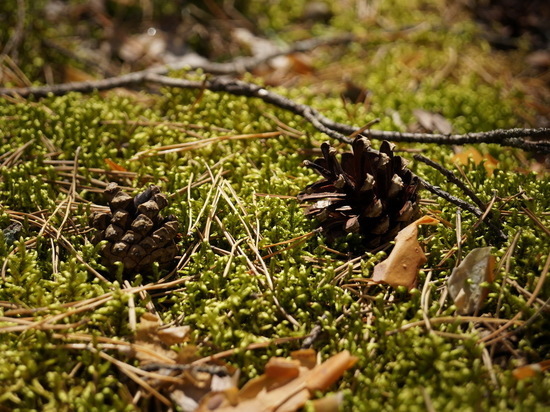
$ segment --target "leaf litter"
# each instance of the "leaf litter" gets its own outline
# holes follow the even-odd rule
[[[313,396],[320,391],[326,391],[349,369],[355,365],[358,359],[346,350],[339,353],[318,364],[316,351],[312,349],[304,349],[291,352],[291,359],[280,357],[271,357],[266,364],[264,374],[249,381],[239,390],[237,386],[240,371],[211,356],[206,363],[197,363],[197,348],[193,345],[173,347],[187,342],[190,330],[189,326],[165,326],[155,314],[144,313],[138,323],[134,342],[129,348],[120,342],[118,348],[121,353],[125,353],[139,362],[137,368],[114,358],[101,350],[100,356],[116,365],[142,388],[145,396],[153,396],[162,403],[167,404],[168,399],[185,411],[266,411],[290,412],[298,410]],[[343,399],[340,393],[330,395],[323,399],[317,399],[313,404],[316,411],[338,411]],[[112,341],[103,343],[105,349],[118,347]],[[74,349],[82,347],[73,344],[67,346]]]
[[[491,254],[491,247],[473,249],[456,268],[454,268],[448,280],[448,290],[456,306],[459,313],[463,315],[476,313],[480,310],[487,296],[489,291],[486,284],[493,282],[494,276],[495,258]]]
[[[427,259],[418,240],[418,226],[423,224],[432,225],[438,224],[440,221],[429,216],[424,216],[407,226],[398,233],[395,239],[395,245],[387,259],[377,264],[374,268],[372,280],[376,282],[385,283],[395,287],[404,286],[410,289],[416,286],[419,268],[427,262]]]

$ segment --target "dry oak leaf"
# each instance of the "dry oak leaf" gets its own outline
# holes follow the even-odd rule
[[[144,350],[136,351],[136,358],[143,364],[160,362],[163,363],[177,363],[179,353],[169,348],[169,346],[187,341],[190,330],[189,326],[183,326],[164,328],[160,318],[153,314],[149,313],[143,313],[137,326],[135,343]]]
[[[491,247],[473,249],[456,268],[454,268],[448,280],[448,289],[460,315],[465,315],[472,314],[478,311],[481,307],[488,293],[488,289],[481,284],[485,282],[492,282],[494,279],[494,270],[495,258],[490,254]]]
[[[333,356],[317,366],[311,367],[308,357],[301,354],[293,355],[298,359],[290,359],[274,357],[268,361],[264,374],[247,382],[236,396],[225,392],[213,393],[201,402],[197,412],[213,411],[220,412],[292,412],[302,407],[310,398],[315,391],[325,390],[340,378],[346,370],[352,367],[359,360],[347,351],[343,351]],[[338,397],[331,402],[334,407],[333,412],[337,411],[342,402],[334,402],[342,398]],[[323,409],[327,412],[332,409]]]
[[[526,365],[515,368],[512,372],[513,376],[518,380],[529,378],[537,375],[538,374],[550,369],[550,359],[540,362]]]
[[[398,233],[395,239],[395,245],[388,258],[376,265],[373,272],[373,281],[389,284],[394,287],[404,286],[410,289],[416,286],[418,271],[421,266],[425,264],[427,260],[422,248],[417,239],[418,235],[418,225],[427,224],[434,225],[440,221],[429,216],[424,216],[407,226]]]

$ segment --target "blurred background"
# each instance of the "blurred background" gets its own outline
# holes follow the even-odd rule
[[[514,109],[514,125],[503,121],[500,126],[548,127],[550,46],[550,5],[546,0],[385,0],[264,0],[212,0],[196,1],[174,0],[3,0],[0,5],[0,85],[13,87],[34,84],[50,84],[103,78],[184,60],[195,66],[207,65],[211,62],[231,62],[243,56],[261,57],[305,39],[347,35],[353,35],[353,40],[298,53],[292,53],[257,64],[249,70],[268,85],[289,87],[308,86],[313,93],[326,96],[337,95],[352,105],[361,104],[372,110],[398,110],[403,88],[412,96],[426,86],[430,91],[455,87],[470,88],[474,76],[490,87],[498,88],[504,97],[530,96]],[[402,119],[394,118],[394,127],[407,122],[410,111],[405,107]],[[377,101],[377,94],[392,94],[397,101]],[[459,117],[462,112],[441,113],[447,117]],[[426,105],[426,101],[417,101],[413,106]]]

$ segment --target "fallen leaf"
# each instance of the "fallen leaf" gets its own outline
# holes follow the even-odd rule
[[[444,134],[452,134],[452,126],[446,118],[440,114],[431,112],[421,109],[414,109],[413,114],[416,118],[421,126],[425,129],[430,132],[438,132]]]
[[[162,325],[160,318],[153,314],[147,312],[142,315],[138,324],[137,324],[135,344],[144,350],[137,351],[135,355],[142,365],[149,363],[166,362],[175,362],[177,358],[178,353],[166,347],[167,345],[161,338],[158,333]]]
[[[494,279],[494,258],[491,254],[491,247],[473,249],[464,259],[458,267],[454,268],[448,280],[448,290],[456,306],[459,313],[465,315],[474,313],[480,309],[488,293],[488,289],[480,285],[485,282],[492,282]]]
[[[388,258],[376,265],[373,272],[373,281],[389,284],[394,287],[403,286],[412,289],[416,285],[418,270],[427,260],[422,248],[417,239],[418,235],[418,225],[425,224],[433,225],[439,223],[438,220],[429,216],[424,216],[407,226],[398,233],[395,239],[396,243]]]
[[[307,349],[302,349],[291,352],[292,359],[298,360],[302,366],[305,366],[310,369],[316,366],[317,362],[317,355],[314,349],[309,348]]]
[[[520,380],[535,376],[540,373],[550,369],[550,359],[541,362],[522,366],[515,368],[512,372],[513,376],[518,380]]]
[[[498,166],[498,160],[489,154],[482,154],[479,150],[474,147],[468,147],[463,149],[452,157],[452,161],[458,164],[467,165],[470,158],[476,165],[485,162],[483,164],[488,176],[492,176],[494,171]]]
[[[293,379],[297,377],[299,373],[300,362],[296,360],[290,360],[285,358],[275,357],[270,358],[265,367],[265,371],[264,372],[267,377],[275,379]]]
[[[307,378],[306,383],[307,388],[311,391],[326,390],[342,376],[344,372],[356,363],[358,359],[350,354],[348,351],[343,351],[331,357],[321,364],[315,367]]]
[[[187,345],[176,350],[169,346],[181,343],[187,340],[190,328],[186,326],[165,327],[156,315],[149,313],[143,313],[137,326],[132,356],[139,361],[139,366],[147,373],[143,378],[152,390],[160,396],[168,398],[183,411],[194,411],[202,400],[215,405],[218,401],[214,394],[224,394],[222,400],[236,398],[236,384],[239,374],[234,368],[215,362],[197,365],[191,362],[197,358],[197,348],[192,345]]]
[[[312,403],[313,410],[316,412],[337,412],[341,410],[341,406],[343,402],[343,392],[337,392],[337,393],[329,395],[319,399],[313,400]]]
[[[271,358],[266,366],[266,370],[264,374],[247,382],[235,397],[230,397],[223,393],[210,395],[201,402],[197,411],[236,412],[293,412],[302,407],[310,398],[315,391],[325,390],[342,376],[344,372],[355,364],[358,359],[347,351],[340,352],[317,366],[309,367],[311,359],[310,354],[299,351],[297,359]],[[318,410],[323,412],[337,410],[328,408],[330,405],[339,406],[341,402],[341,396],[334,399],[327,399],[325,406],[321,403]]]
[[[190,327],[185,325],[185,326],[172,327],[160,329],[158,329],[157,334],[160,340],[164,343],[168,345],[172,345],[185,342],[188,338],[189,333],[190,331]]]

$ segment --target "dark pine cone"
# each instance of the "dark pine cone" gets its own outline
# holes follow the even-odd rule
[[[407,168],[405,159],[392,153],[394,146],[385,140],[378,151],[371,148],[369,139],[359,135],[352,143],[352,152],[342,152],[340,163],[336,157],[336,150],[327,143],[323,143],[321,147],[323,158],[318,158],[313,162],[305,161],[304,164],[320,173],[324,178],[308,186],[297,198],[302,202],[314,202],[306,209],[306,214],[318,219],[329,242],[347,233],[360,233],[364,238],[366,248],[371,251],[392,241],[401,229],[417,218],[419,197],[417,193],[419,186],[417,177]]]
[[[125,276],[137,273],[147,274],[152,272],[153,262],[158,262],[161,269],[168,267],[176,255],[178,250],[175,240],[178,230],[178,224],[174,217],[161,218],[159,212],[168,205],[167,199],[157,186],[152,185],[143,192],[133,197],[122,191],[116,183],[110,183],[105,189],[104,194],[110,206],[110,212],[102,213],[94,213],[91,217],[91,225],[98,231],[92,241],[95,245],[103,240],[107,241],[101,249],[104,264],[112,274],[116,272],[116,262],[123,262]]]

